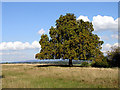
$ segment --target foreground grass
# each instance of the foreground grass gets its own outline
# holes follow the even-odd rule
[[[2,73],[4,76],[4,78],[2,78],[2,88],[118,88],[118,69],[116,68],[111,69],[109,68],[93,68],[87,67],[89,68],[81,67],[61,67],[57,66],[41,67],[35,67],[38,65],[2,65]]]

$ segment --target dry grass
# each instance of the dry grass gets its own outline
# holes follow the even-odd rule
[[[4,76],[5,74],[5,78],[2,78],[2,87],[5,88],[99,88],[117,88],[118,86],[118,69],[116,68],[100,68],[82,67],[59,67],[55,66],[45,67],[35,67],[38,65],[34,64],[23,64],[15,65],[7,64],[5,65],[6,64],[2,65],[2,71]]]

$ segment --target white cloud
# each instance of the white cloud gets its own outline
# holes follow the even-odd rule
[[[45,33],[44,29],[42,29],[38,31],[38,35],[39,34],[41,35]]]
[[[116,43],[112,46],[114,47],[115,46],[119,46],[120,44],[120,43]]]
[[[105,53],[108,51],[111,51],[111,47],[117,47],[118,45],[118,43],[115,43],[112,45],[108,43],[103,45],[102,46],[102,52]]]
[[[0,55],[11,55],[20,54],[18,52],[0,52]]]
[[[34,41],[32,44],[32,47],[35,48],[41,48],[41,47],[38,41]]]
[[[110,36],[113,38],[114,39],[118,39],[118,34],[114,34]]]
[[[86,21],[90,21],[87,16],[80,15],[77,19],[78,20],[82,19],[82,20],[86,22]]]
[[[112,45],[111,45],[107,43],[108,44],[102,45],[102,51],[104,52],[109,51]]]
[[[94,16],[93,19],[92,24],[93,22],[93,26],[95,30],[95,31],[108,30],[117,31],[118,27],[118,19],[114,20],[114,18],[110,16],[106,16],[96,15],[98,16]]]
[[[27,42],[23,43],[19,41],[14,41],[16,42],[4,42],[0,43],[0,50],[19,50],[30,49],[41,48],[40,44],[38,43],[40,42],[35,41],[31,44]]]
[[[93,16],[93,18],[92,23],[95,31],[101,31],[106,30],[117,31],[118,29],[118,19],[120,19],[120,18],[114,19],[114,18],[110,16],[106,16],[96,15],[98,16]],[[78,20],[83,19],[83,21],[90,21],[87,16],[80,15],[77,19]],[[119,26],[120,28],[120,25]]]

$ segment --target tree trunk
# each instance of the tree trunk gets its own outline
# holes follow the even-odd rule
[[[72,59],[69,59],[69,65],[70,67],[73,66],[72,63]]]

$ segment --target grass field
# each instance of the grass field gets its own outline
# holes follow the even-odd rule
[[[2,83],[2,88],[118,88],[118,69],[116,68],[100,68],[82,67],[71,67],[57,66],[53,66],[41,65],[39,66],[35,64],[31,65],[27,64],[15,64],[17,65],[10,64],[2,65],[2,76],[3,74]]]

